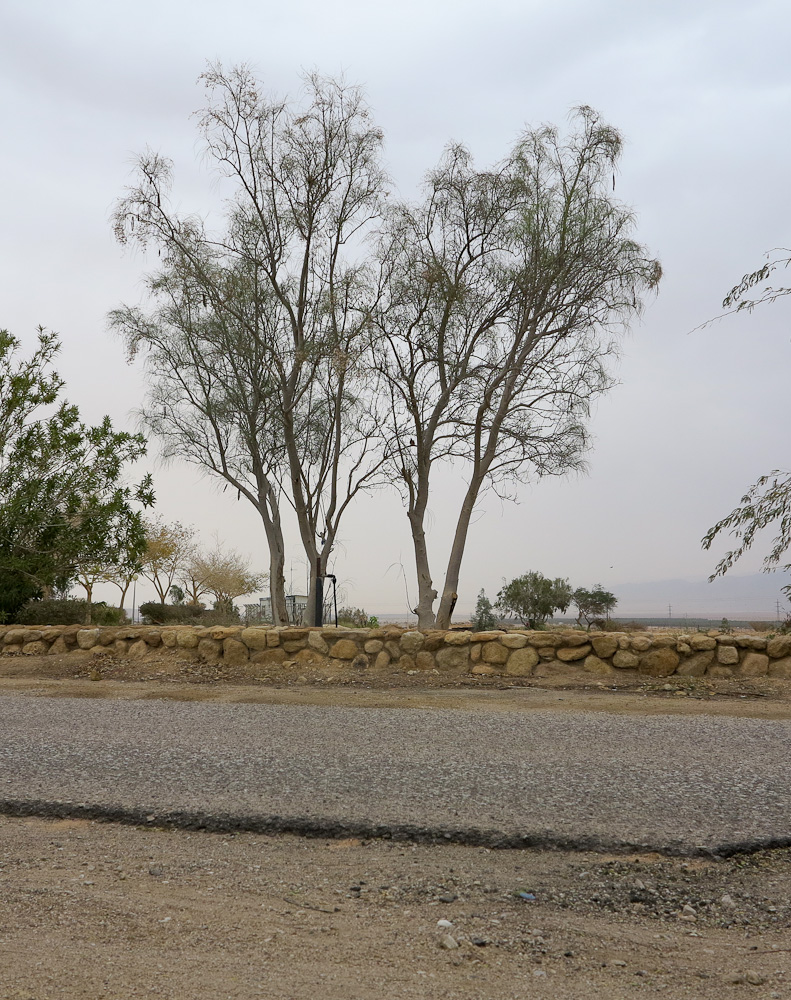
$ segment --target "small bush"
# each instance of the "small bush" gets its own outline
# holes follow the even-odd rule
[[[15,616],[17,624],[34,625],[60,625],[85,624],[87,615],[87,601],[83,599],[66,598],[57,600],[31,600],[21,607]]]
[[[159,625],[188,624],[203,624],[206,612],[202,605],[162,604],[154,601],[144,603],[139,606],[139,611],[144,624]]]
[[[495,612],[491,601],[487,598],[483,588],[479,593],[476,603],[475,610],[471,619],[471,625],[474,630],[479,632],[488,631],[495,628],[499,620]]]
[[[378,619],[375,617],[369,617],[366,611],[359,608],[343,607],[338,610],[338,624],[345,627],[356,628],[374,628],[378,627]]]

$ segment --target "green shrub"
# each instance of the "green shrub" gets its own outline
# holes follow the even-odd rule
[[[18,624],[33,625],[60,625],[85,624],[87,616],[87,601],[83,599],[65,598],[67,599],[31,600],[24,604],[17,612],[15,617]]]
[[[172,604],[163,604],[154,601],[142,603],[138,608],[144,624],[160,625],[193,624],[204,623],[205,610],[202,605]]]
[[[375,617],[369,617],[366,611],[359,608],[344,607],[338,610],[338,624],[350,628],[374,628],[378,627],[378,619]]]
[[[472,628],[476,631],[487,631],[495,628],[499,620],[495,612],[491,601],[487,598],[483,589],[479,593],[476,603],[475,610],[471,619]]]

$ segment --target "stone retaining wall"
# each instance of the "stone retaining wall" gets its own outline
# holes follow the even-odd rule
[[[588,633],[576,630],[534,631],[519,629],[486,632],[405,630],[393,627],[372,629],[156,626],[133,626],[94,628],[82,626],[0,626],[0,654],[48,655],[81,652],[85,655],[104,653],[141,660],[166,653],[215,665],[239,666],[248,663],[269,668],[309,665],[364,670],[436,671],[478,675],[540,676],[580,670],[599,675],[614,675],[626,670],[646,676],[776,677],[791,678],[791,635],[765,636],[753,634],[689,633]]]

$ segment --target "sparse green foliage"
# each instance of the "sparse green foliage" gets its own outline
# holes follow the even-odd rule
[[[366,611],[359,608],[343,607],[338,610],[338,624],[346,627],[359,628],[374,628],[378,627],[378,619],[374,617],[370,617]]]
[[[580,588],[576,589],[572,596],[572,603],[577,607],[578,613],[577,620],[580,625],[584,621],[589,630],[592,621],[606,619],[617,604],[617,600],[613,594],[603,589],[600,584],[596,584],[591,590]]]
[[[496,606],[503,616],[517,618],[524,624],[532,628],[542,625],[557,611],[565,612],[572,600],[572,589],[567,579],[557,578],[553,580],[545,577],[541,573],[532,571],[510,581],[499,591]]]
[[[477,599],[474,613],[471,619],[472,627],[477,631],[486,631],[494,628],[498,624],[498,619],[491,601],[487,598],[482,588]]]

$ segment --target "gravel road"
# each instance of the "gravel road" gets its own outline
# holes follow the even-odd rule
[[[541,710],[522,714],[487,711],[391,709],[46,698],[0,695],[0,811],[12,814],[81,815],[218,829],[287,830],[328,834],[403,834],[419,840],[434,837],[483,844],[612,848],[627,845],[686,854],[791,843],[791,722],[705,716],[651,716]]]

